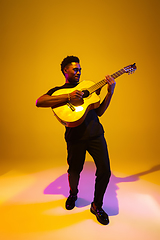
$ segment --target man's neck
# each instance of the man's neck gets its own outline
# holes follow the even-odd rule
[[[66,79],[65,84],[71,84],[76,86],[79,82],[71,82]]]

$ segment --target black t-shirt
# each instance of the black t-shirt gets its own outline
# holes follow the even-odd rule
[[[94,137],[99,136],[104,133],[103,127],[99,121],[98,117],[95,110],[93,109],[94,110],[90,110],[86,116],[85,120],[79,126],[70,128],[71,127],[66,127],[65,138],[66,141],[84,140],[86,140]],[[72,88],[76,86],[74,85],[69,83],[65,83],[63,86],[53,88],[49,90],[46,94],[50,95],[50,96],[56,91],[60,89],[68,88]]]

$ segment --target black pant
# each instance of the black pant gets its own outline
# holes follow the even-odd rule
[[[81,141],[67,142],[68,157],[67,159],[69,166],[68,172],[69,174],[68,176],[70,188],[70,194],[76,195],[78,192],[78,185],[80,176],[80,172],[82,171],[85,159],[85,156],[87,150],[92,157],[93,157],[96,167],[96,178],[95,183],[94,202],[97,207],[101,207],[103,203],[103,197],[105,193],[107,186],[109,182],[110,176],[111,175],[109,158],[108,154],[107,145],[105,139],[103,135],[101,135],[101,136],[87,140]]]

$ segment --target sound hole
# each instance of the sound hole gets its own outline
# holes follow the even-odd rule
[[[84,93],[83,98],[84,98],[88,97],[90,93],[89,92],[88,90],[83,90],[82,92]]]

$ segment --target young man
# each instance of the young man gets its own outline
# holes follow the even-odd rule
[[[91,205],[90,211],[96,215],[98,221],[102,224],[106,225],[109,223],[109,219],[107,213],[102,209],[103,199],[110,177],[111,173],[108,153],[107,146],[104,136],[104,131],[102,125],[100,124],[98,116],[102,116],[106,110],[110,103],[111,98],[113,94],[115,86],[115,81],[111,76],[107,75],[105,79],[108,85],[108,91],[104,99],[98,108],[89,111],[86,116],[84,121],[79,126],[70,128],[71,127],[66,127],[65,138],[67,145],[68,156],[67,159],[69,166],[68,171],[68,175],[70,190],[70,194],[66,202],[66,209],[69,210],[73,209],[75,206],[75,201],[77,200],[78,186],[81,171],[82,171],[85,158],[86,150],[93,157],[96,167],[96,177],[95,184],[94,199]],[[64,58],[61,64],[61,70],[65,77],[65,83],[63,86],[50,89],[47,93],[38,98],[36,104],[37,107],[49,107],[54,108],[63,105],[67,104],[69,102],[75,106],[82,105],[84,100],[83,99],[83,92],[79,90],[75,90],[68,94],[65,94],[54,96],[51,95],[57,90],[67,88],[72,88],[78,85],[81,74],[81,69],[80,62],[78,58],[74,56],[68,56]],[[98,95],[100,93],[100,89],[97,92]]]

